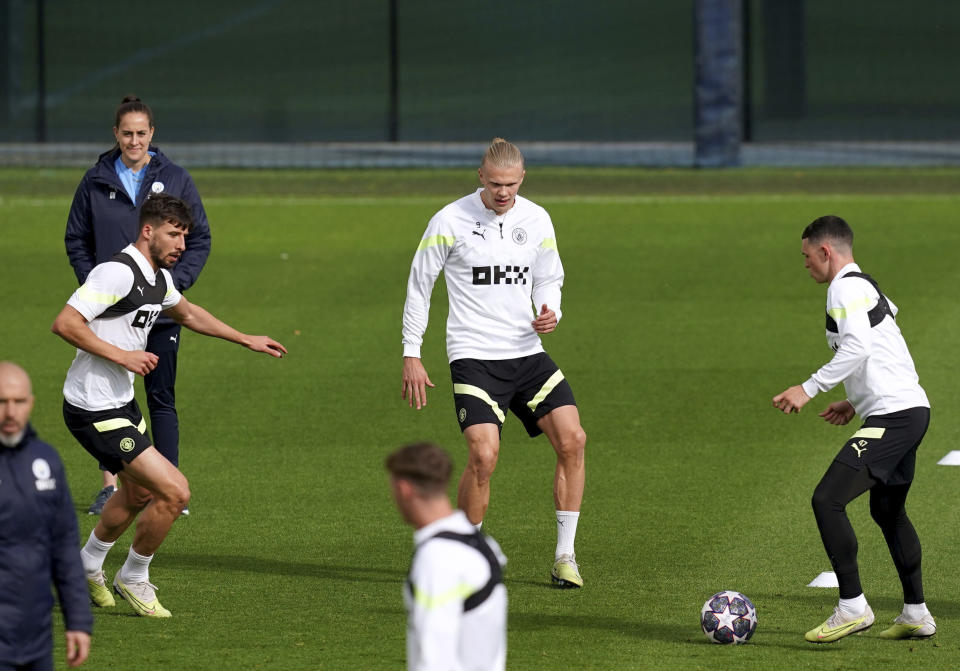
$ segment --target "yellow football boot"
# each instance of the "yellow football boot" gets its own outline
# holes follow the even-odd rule
[[[126,584],[120,580],[118,573],[113,582],[113,587],[116,594],[126,600],[139,615],[146,617],[166,618],[171,616],[171,612],[163,607],[156,597],[154,585],[148,582],[142,582]]]
[[[553,583],[559,587],[564,588],[579,588],[583,586],[583,581],[573,554],[563,554],[555,560],[551,574]]]
[[[805,639],[810,642],[817,643],[825,643],[832,642],[849,635],[870,628],[874,622],[874,613],[868,604],[863,614],[855,617],[851,617],[841,612],[840,608],[836,607],[832,616],[821,625],[805,634]]]
[[[100,571],[92,578],[87,575],[87,584],[91,602],[94,605],[98,607],[114,607],[116,603],[114,598],[110,591],[106,586],[104,571]]]

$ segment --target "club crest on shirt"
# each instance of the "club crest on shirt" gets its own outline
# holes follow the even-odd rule
[[[50,477],[52,472],[49,464],[45,459],[37,458],[32,463],[32,472],[36,479],[36,487],[38,491],[48,491],[56,488],[56,480]]]
[[[165,187],[163,183],[158,181],[152,183],[151,188],[152,193],[159,193],[163,192]]]
[[[528,238],[527,232],[522,228],[513,228],[512,234],[512,238],[515,243],[519,245],[525,244]]]

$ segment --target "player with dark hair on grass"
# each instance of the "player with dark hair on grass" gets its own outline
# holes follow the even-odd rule
[[[189,173],[171,160],[152,143],[155,131],[153,110],[136,95],[127,95],[114,112],[113,134],[116,142],[113,148],[99,156],[94,166],[87,171],[77,188],[68,216],[64,240],[68,257],[79,283],[83,284],[94,266],[110,259],[138,236],[138,213],[150,194],[165,193],[181,199],[189,208],[193,227],[183,252],[171,270],[173,284],[182,293],[194,284],[207,260],[211,246],[210,230],[202,201]],[[174,320],[161,315],[151,330],[145,350],[158,356],[158,363],[144,378],[144,389],[156,448],[175,466],[179,466],[179,426],[175,400],[175,385],[181,328]],[[116,476],[102,468],[102,486],[88,510],[89,514],[100,514],[105,502],[116,490]]]
[[[861,272],[852,255],[853,232],[841,217],[823,216],[811,223],[803,232],[801,250],[811,276],[819,283],[829,283],[826,304],[826,336],[835,356],[801,385],[792,386],[773,398],[773,405],[785,413],[798,412],[818,393],[828,391],[843,381],[848,399],[831,403],[819,415],[833,425],[845,425],[860,413],[864,424],[846,441],[814,491],[812,503],[821,537],[839,584],[839,603],[831,617],[804,636],[810,642],[827,643],[871,627],[875,616],[862,591],[857,560],[857,539],[845,510],[848,503],[870,490],[870,513],[882,531],[902,583],[904,607],[892,626],[880,633],[882,639],[926,638],[936,633],[936,624],[924,601],[921,570],[921,546],[916,532],[906,512],[905,503],[914,475],[916,453],[929,425],[930,411],[927,395],[919,384],[915,366],[895,318],[898,310],[870,276]]]
[[[158,355],[144,350],[152,324],[164,310],[178,323],[196,332],[241,344],[254,351],[281,358],[287,349],[267,336],[250,336],[235,330],[199,306],[192,304],[175,289],[169,270],[182,255],[192,223],[187,205],[175,197],[161,193],[152,195],[140,210],[140,236],[112,259],[95,267],[53,322],[52,331],[78,349],[64,384],[64,417],[69,430],[92,456],[118,477],[123,486],[105,503],[100,519],[81,552],[92,602],[101,608],[115,605],[102,569],[107,552],[130,524],[137,520],[135,535],[126,561],[113,580],[114,591],[128,601],[140,616],[169,618],[170,612],[159,603],[149,576],[150,561],[191,496],[184,474],[154,447],[134,396],[134,375],[146,375],[157,366]]]

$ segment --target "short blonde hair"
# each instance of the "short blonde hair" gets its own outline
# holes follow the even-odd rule
[[[481,162],[481,166],[486,165],[498,168],[504,168],[516,166],[524,167],[524,157],[518,148],[510,142],[502,138],[497,137],[493,139],[490,145],[485,152]]]

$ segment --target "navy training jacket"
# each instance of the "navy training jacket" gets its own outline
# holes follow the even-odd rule
[[[0,445],[0,662],[21,664],[52,654],[52,609],[54,604],[51,582],[57,591],[67,630],[92,632],[93,622],[85,576],[80,556],[77,519],[62,463],[56,449],[39,439],[29,424],[23,438],[13,449]]]
[[[171,270],[175,286],[183,292],[194,284],[210,253],[211,239],[209,226],[204,208],[198,192],[188,172],[170,160],[153,145],[148,149],[155,154],[144,168],[146,172],[135,203],[131,201],[114,168],[115,159],[121,154],[118,147],[100,155],[96,164],[86,172],[76,191],[68,217],[65,236],[66,251],[79,283],[83,283],[89,273],[96,265],[109,260],[127,245],[135,241],[139,234],[139,211],[146,197],[153,191],[161,191],[180,198],[189,206],[195,227],[186,238],[186,247],[179,261]]]

